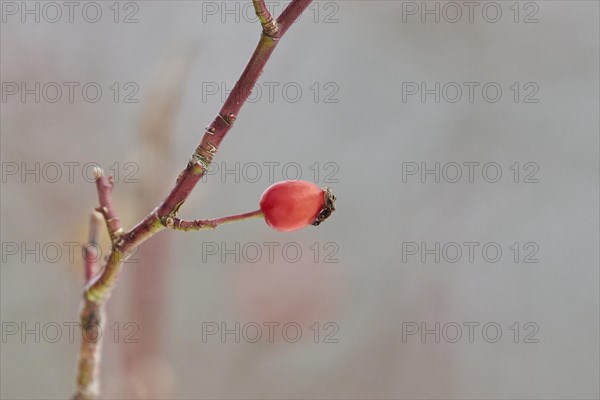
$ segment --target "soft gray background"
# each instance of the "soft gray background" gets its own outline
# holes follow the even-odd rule
[[[599,398],[598,152],[599,4],[594,1],[538,1],[537,23],[513,23],[512,2],[499,2],[504,15],[498,23],[486,23],[477,7],[474,22],[420,22],[417,16],[402,22],[402,2],[389,1],[319,2],[284,38],[262,77],[262,82],[298,82],[304,95],[296,104],[283,100],[279,90],[273,103],[264,98],[245,107],[218,155],[217,162],[299,162],[306,180],[314,180],[310,166],[317,162],[322,166],[318,184],[332,186],[339,199],[338,210],[327,224],[284,235],[270,230],[258,220],[198,233],[162,233],[170,246],[164,284],[167,299],[155,313],[161,331],[138,331],[138,340],[158,340],[162,355],[137,370],[123,366],[124,347],[141,345],[106,340],[102,387],[105,397],[238,398]],[[210,15],[203,23],[201,1],[139,1],[138,24],[113,23],[109,2],[102,3],[103,17],[97,24],[85,23],[77,13],[75,23],[22,22],[11,16],[1,27],[1,82],[99,82],[104,90],[101,101],[20,102],[15,95],[1,104],[2,163],[97,162],[106,167],[131,161],[140,165],[136,177],[150,187],[145,203],[158,203],[222,103],[216,95],[202,102],[202,82],[226,82],[231,89],[254,47],[260,30],[258,24]],[[93,185],[84,181],[78,168],[75,182],[39,183],[8,177],[2,187],[2,242],[38,243],[85,241],[89,210],[97,204]],[[80,260],[51,263],[12,256],[1,266],[1,320],[29,326],[76,321],[82,282]],[[66,398],[72,393],[79,342],[69,343],[65,332],[57,344],[10,336],[2,344],[0,394],[5,399]],[[154,98],[151,89],[167,77],[159,71],[182,56],[194,51],[172,133],[170,157],[143,157],[137,133],[144,106]],[[254,209],[263,190],[271,183],[265,175],[257,184],[214,177],[199,186],[181,212],[187,218],[213,217]],[[283,341],[252,343],[201,339],[202,322],[248,323],[265,321],[298,322],[303,328],[303,340],[294,344]],[[422,183],[414,176],[402,182],[402,162],[469,162],[499,162],[504,176],[497,184],[486,183],[478,173],[473,183]],[[402,82],[499,82],[504,97],[494,105],[483,100],[479,90],[473,102],[402,101]],[[202,241],[219,243],[298,242],[306,256],[294,265],[277,256],[274,262],[222,262],[215,256],[202,263]],[[504,254],[498,263],[487,263],[477,252],[475,262],[437,263],[414,256],[402,263],[402,242],[470,242],[499,242]],[[479,322],[473,344],[468,341],[466,327],[458,343],[412,336],[402,341],[402,322],[439,324]],[[109,306],[109,324],[138,321],[126,293],[142,264],[127,267]],[[120,182],[114,191],[115,202],[125,226],[130,227],[150,209],[135,206],[140,184]],[[114,81],[138,83],[140,104],[113,103],[108,86]],[[337,264],[314,263],[309,247],[313,242],[338,244]],[[509,86],[514,82],[538,84],[537,104],[514,103]],[[309,88],[314,82],[338,84],[337,104],[315,103]],[[514,263],[509,245],[536,242],[538,264]],[[338,343],[313,343],[310,324],[336,322]],[[512,163],[538,163],[537,183],[512,183]],[[498,343],[486,343],[479,328],[492,321],[504,329]],[[538,324],[537,343],[523,343],[526,322]],[[323,182],[326,162],[338,164],[337,183]],[[148,184],[157,178],[156,168],[164,170],[168,183]],[[514,343],[510,325],[520,323],[519,343]],[[333,11],[336,23],[325,23],[324,18]]]

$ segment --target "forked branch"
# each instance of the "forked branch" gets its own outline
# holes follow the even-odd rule
[[[203,227],[215,227],[221,223],[230,222],[227,218],[209,221],[183,221],[176,218],[179,210],[210,165],[222,141],[233,125],[240,110],[250,95],[249,89],[255,85],[280,39],[310,4],[312,0],[292,0],[276,20],[270,14],[263,0],[253,0],[255,10],[263,29],[259,42],[246,67],[213,122],[207,127],[203,136],[186,167],[180,174],[174,187],[164,201],[142,221],[129,231],[124,232],[112,206],[111,197],[113,183],[111,179],[104,176],[101,170],[96,171],[96,182],[100,206],[97,210],[103,215],[113,247],[102,270],[87,281],[80,314],[82,337],[75,399],[93,399],[99,395],[99,376],[101,339],[93,334],[104,325],[104,304],[116,282],[124,261],[136,247],[158,232],[168,227],[173,229],[176,225],[184,230],[199,229]]]

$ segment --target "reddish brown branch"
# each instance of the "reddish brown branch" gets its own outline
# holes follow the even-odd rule
[[[174,217],[165,217],[165,225],[170,229],[184,231],[191,231],[205,229],[214,229],[221,225],[233,222],[262,217],[264,215],[260,209],[255,211],[209,220],[201,220],[187,221]]]
[[[283,11],[276,21],[278,25],[278,31],[276,37],[281,38],[287,31],[296,21],[302,14],[310,4],[313,0],[296,0],[289,3],[289,4]]]
[[[124,259],[130,255],[133,249],[164,228],[168,218],[175,218],[179,209],[206,171],[213,159],[221,143],[233,125],[242,107],[250,95],[250,88],[255,85],[280,39],[310,4],[312,0],[292,0],[275,22],[261,0],[255,0],[255,6],[264,31],[251,58],[214,121],[210,124],[186,167],[180,174],[174,187],[164,201],[142,221],[128,232],[123,234],[120,223],[113,210],[111,201],[112,181],[104,177],[100,170],[97,171],[96,180],[100,205],[98,209],[104,216],[113,245],[112,250],[104,267],[86,286],[81,313],[82,332],[84,336],[80,353],[76,399],[96,398],[98,392],[98,375],[100,355],[100,340],[93,341],[84,338],[91,327],[103,327],[103,305],[117,280]]]
[[[268,10],[265,4],[264,0],[253,0],[253,2],[256,14],[263,27],[263,31],[265,35],[273,37],[277,34],[278,28],[278,24],[273,18],[271,14]]]
[[[279,28],[274,38],[263,34],[251,58],[214,121],[206,129],[204,136],[185,169],[180,173],[175,186],[165,200],[149,215],[131,230],[122,236],[124,242],[119,249],[123,254],[118,255],[117,261],[127,256],[129,251],[165,227],[161,221],[166,217],[175,216],[212,161],[221,143],[237,118],[239,112],[251,93],[245,89],[255,85],[272,53],[281,38],[293,23],[309,5],[312,0],[292,0],[278,19]],[[114,282],[119,265],[111,263],[109,259],[102,276],[87,288],[87,296],[91,299],[100,299],[109,289],[105,286]]]
[[[114,183],[112,176],[106,179],[101,168],[96,167],[94,170],[99,201],[100,206],[95,210],[102,214],[105,220],[112,244],[115,244],[118,238],[123,231],[119,220],[112,206],[112,191]]]

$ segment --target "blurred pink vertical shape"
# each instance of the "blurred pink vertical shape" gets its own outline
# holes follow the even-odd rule
[[[335,320],[340,311],[341,301],[344,284],[341,280],[340,263],[322,263],[321,259],[317,264],[309,257],[296,263],[287,262],[275,252],[274,263],[269,263],[267,259],[261,263],[245,265],[236,264],[233,279],[233,292],[235,296],[235,309],[239,314],[241,322],[255,322],[260,324],[264,322],[278,322],[282,324],[293,322],[298,324],[304,329],[317,322],[321,323]],[[308,241],[306,246],[310,246],[313,242]]]
[[[127,399],[166,398],[173,397],[173,382],[170,364],[164,350],[164,328],[168,323],[166,305],[168,297],[168,275],[173,272],[169,269],[170,250],[171,246],[168,235],[163,234],[152,238],[147,246],[141,246],[136,256],[139,261],[129,270],[127,296],[125,303],[131,306],[129,314],[139,327],[138,343],[122,346],[124,387],[122,392]],[[143,100],[143,107],[140,120],[138,152],[133,159],[139,160],[140,176],[137,195],[134,201],[137,213],[149,213],[176,178],[174,174],[176,167],[171,156],[177,115],[186,79],[196,53],[191,44],[168,51],[159,68],[151,89]]]

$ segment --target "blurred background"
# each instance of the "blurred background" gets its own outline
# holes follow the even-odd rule
[[[112,399],[171,398],[534,398],[590,399],[599,397],[598,144],[599,120],[599,3],[588,1],[493,2],[410,2],[404,1],[316,1],[283,39],[218,154],[206,181],[200,183],[179,214],[186,219],[212,218],[254,210],[264,189],[278,180],[299,178],[333,188],[339,210],[323,225],[282,235],[258,219],[197,233],[163,232],[149,241],[128,261],[108,306],[108,321],[103,333],[102,395]],[[0,394],[3,399],[66,399],[73,393],[80,334],[76,326],[83,282],[81,250],[86,241],[90,211],[98,205],[91,170],[96,164],[115,177],[114,204],[124,226],[129,229],[164,198],[243,69],[258,40],[260,29],[249,1],[2,2],[1,49],[2,265],[0,269],[2,338]],[[274,13],[281,13],[287,2],[266,2]],[[106,256],[108,239],[103,237],[99,248]]]

